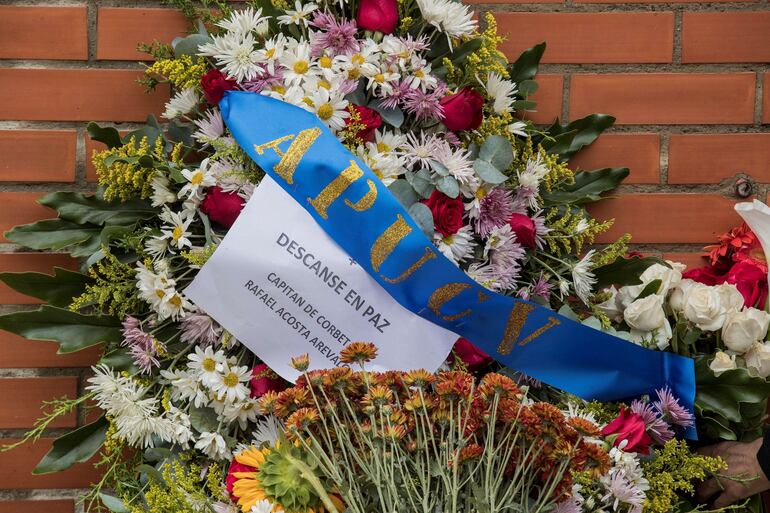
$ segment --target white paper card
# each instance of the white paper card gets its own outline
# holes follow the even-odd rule
[[[339,366],[339,353],[350,341],[368,341],[378,346],[378,357],[366,367],[371,370],[407,370],[421,368],[434,372],[446,358],[458,336],[424,319],[402,307],[341,248],[337,245],[302,207],[272,179],[266,176],[218,248],[184,292],[190,300],[211,316],[286,380],[294,380],[298,374],[289,364],[291,357],[309,352],[312,370]]]

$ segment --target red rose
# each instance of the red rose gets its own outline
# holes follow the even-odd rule
[[[239,472],[255,472],[255,468],[251,466],[239,463],[235,460],[233,460],[230,465],[225,479],[227,492],[229,493],[232,500],[237,502],[238,497],[233,492],[234,483],[239,479],[234,476],[234,473]]]
[[[435,230],[441,233],[443,237],[447,237],[456,233],[463,225],[462,217],[465,209],[461,197],[451,198],[435,189],[431,195],[424,203],[431,211],[433,216]]]
[[[473,372],[485,368],[493,361],[491,357],[483,351],[478,348],[466,339],[462,338],[459,338],[454,345],[453,350],[455,354],[465,365],[469,371]]]
[[[250,381],[251,398],[257,398],[261,397],[266,393],[270,391],[279,392],[287,388],[287,382],[281,378],[264,363],[259,363],[252,370],[252,377]]]
[[[218,185],[210,188],[200,205],[200,210],[208,216],[213,221],[226,228],[230,228],[238,217],[243,207],[243,199],[236,193],[223,191]]]
[[[688,279],[710,286],[713,286],[720,282],[721,278],[716,272],[714,268],[710,266],[704,266],[706,267],[697,268],[689,270],[683,273],[682,277]]]
[[[398,10],[396,0],[361,0],[356,20],[358,27],[364,30],[380,32],[384,34],[390,34],[395,30],[398,20]]]
[[[374,133],[382,124],[382,120],[380,114],[373,109],[363,106],[351,104],[351,107],[356,110],[360,119],[356,122],[365,127],[358,130],[357,137],[366,142],[374,141]],[[345,122],[348,126],[352,121],[351,117],[347,117]]]
[[[237,87],[237,83],[235,80],[229,79],[217,69],[213,69],[205,73],[201,78],[201,86],[204,92],[205,99],[210,103],[215,105],[218,104],[224,95],[225,91],[232,90]]]
[[[615,436],[613,443],[614,446],[618,446],[625,440],[627,443],[623,450],[627,452],[633,452],[645,455],[649,455],[649,447],[653,442],[646,432],[646,426],[644,420],[640,414],[633,412],[627,408],[622,408],[618,417],[609,423],[602,431],[603,436]]]
[[[448,129],[453,131],[472,130],[479,127],[483,119],[482,109],[484,102],[483,96],[474,90],[466,87],[454,94],[443,97],[439,102],[443,109],[444,116],[443,123]]]
[[[516,235],[516,241],[529,248],[534,248],[536,243],[536,232],[535,225],[532,219],[523,214],[514,213],[509,220],[509,224],[512,230]]]
[[[764,308],[768,293],[768,288],[767,275],[764,270],[752,263],[747,261],[743,261],[736,264],[724,275],[722,283],[733,284],[743,296],[745,306],[749,307]]]

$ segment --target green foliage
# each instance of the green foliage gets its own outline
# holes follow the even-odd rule
[[[599,170],[589,171],[581,171],[574,173],[574,183],[567,185],[557,190],[544,193],[543,198],[546,206],[557,205],[573,206],[597,201],[601,199],[601,194],[617,187],[629,174],[629,168],[604,168]]]
[[[543,140],[539,143],[550,153],[559,155],[560,160],[568,160],[583,147],[590,144],[605,130],[614,124],[616,118],[603,114],[593,114],[566,124],[560,124],[558,119],[545,131]]]
[[[74,297],[82,293],[88,284],[93,282],[87,275],[55,266],[53,276],[46,274],[33,272],[7,273],[0,273],[0,280],[15,290],[23,294],[40,299],[53,306],[62,307],[68,307]]]
[[[642,283],[640,277],[643,272],[655,263],[670,267],[668,263],[657,257],[630,257],[632,258],[619,257],[611,263],[595,268],[593,271],[597,281],[595,288],[600,289],[612,285],[638,285]]]
[[[0,328],[32,340],[52,341],[60,343],[58,353],[69,353],[102,343],[121,341],[120,321],[113,317],[84,315],[68,310],[47,305],[43,305],[38,310],[16,312],[0,316]]]
[[[510,79],[516,83],[520,83],[531,79],[536,75],[540,61],[546,49],[546,43],[544,42],[524,51],[516,61],[508,65],[507,69]]]
[[[83,225],[60,219],[50,219],[17,226],[5,233],[5,237],[12,242],[30,248],[40,250],[52,250],[56,251],[66,249],[75,257],[88,256],[98,248],[99,243],[98,238],[101,231],[99,227],[91,225]]]
[[[94,422],[86,425],[57,438],[48,452],[33,470],[33,474],[44,474],[64,470],[76,463],[81,463],[87,461],[97,453],[104,443],[109,423],[106,418],[103,416]]]

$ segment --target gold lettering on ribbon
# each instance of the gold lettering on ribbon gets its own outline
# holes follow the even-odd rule
[[[412,230],[411,226],[407,223],[401,215],[397,213],[397,218],[395,222],[388,227],[375,241],[370,250],[370,262],[372,267],[375,272],[379,272],[381,266],[398,245]],[[396,278],[390,278],[380,275],[382,279],[389,283],[395,284],[401,282],[413,273],[428,261],[437,257],[434,251],[430,248],[426,247],[423,255],[418,261],[412,264],[409,268]]]
[[[472,287],[468,284],[459,282],[453,282],[444,285],[435,290],[431,295],[428,301],[428,305],[435,315],[447,321],[453,321],[472,313],[472,309],[467,309],[457,314],[451,315],[443,315],[440,310],[445,304],[466,290]]]
[[[321,135],[321,129],[317,127],[303,130],[295,137],[292,135],[288,135],[260,145],[254,145],[255,151],[261,156],[266,149],[271,149],[281,156],[281,160],[274,167],[274,171],[289,184],[293,184],[293,175],[300,161],[313,143]],[[285,155],[278,145],[288,140],[292,141]]]
[[[325,219],[327,218],[327,210],[332,203],[337,200],[342,193],[354,182],[363,176],[363,172],[354,160],[350,160],[350,165],[346,168],[338,175],[313,199],[308,198],[309,203],[313,206],[320,216]],[[345,203],[350,207],[357,211],[363,211],[371,207],[377,196],[376,186],[371,180],[367,180],[369,186],[369,190],[358,202],[353,203],[346,199]]]
[[[516,343],[529,315],[535,308],[535,306],[522,302],[516,302],[509,316],[503,336],[502,340],[497,349],[498,352],[505,355],[510,354],[513,346]],[[561,323],[556,317],[549,317],[549,321],[522,340],[518,341],[518,345],[522,347],[531,342],[549,329]]]

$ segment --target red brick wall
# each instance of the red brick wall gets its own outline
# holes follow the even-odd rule
[[[549,43],[539,81],[537,121],[545,123],[557,116],[569,120],[595,111],[616,115],[619,124],[573,162],[582,167],[629,166],[632,173],[616,198],[595,208],[596,215],[618,219],[608,238],[629,230],[641,250],[666,254],[693,264],[699,247],[738,221],[731,209],[735,176],[742,172],[757,182],[756,197],[766,199],[770,180],[770,8],[767,1],[666,2],[595,0],[544,0],[538,3],[516,0],[486,0],[477,9],[495,11],[502,32],[510,33],[504,49],[510,57],[545,39]],[[0,229],[50,216],[51,212],[33,202],[44,192],[58,189],[89,190],[94,177],[87,164],[90,147],[83,129],[88,121],[112,122],[121,129],[131,129],[149,113],[162,111],[165,91],[146,96],[134,81],[140,72],[136,42],[167,41],[185,31],[185,22],[177,12],[137,0],[71,2],[29,0],[0,8]],[[0,438],[16,439],[35,421],[40,401],[77,393],[95,352],[56,357],[52,344],[31,342],[0,332]],[[0,455],[0,513],[48,512],[71,513],[77,507],[72,499],[95,475],[85,465],[57,475],[30,477],[29,472],[55,436],[83,421],[84,411],[60,420],[40,442]],[[26,252],[2,239],[0,243],[0,271],[49,270],[55,265],[70,267],[75,264],[66,256]],[[0,311],[28,308],[34,302],[0,285]]]

